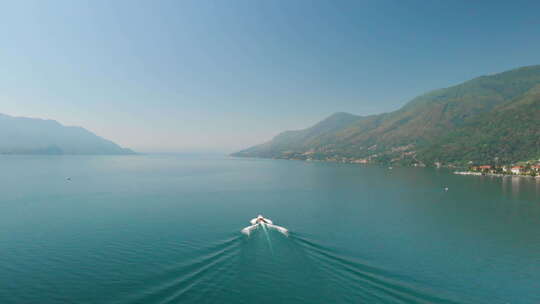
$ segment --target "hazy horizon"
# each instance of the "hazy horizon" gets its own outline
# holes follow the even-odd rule
[[[19,1],[2,4],[2,43],[0,61],[5,70],[0,79],[0,112],[7,115],[51,119],[70,126],[81,126],[103,137],[139,152],[231,152],[266,141],[284,130],[305,128],[336,112],[347,112],[359,115],[373,114],[395,110],[414,97],[431,90],[457,84],[475,77],[540,63],[540,28],[537,14],[540,4],[533,1],[502,2],[494,1],[412,2],[382,1],[295,1],[256,2],[252,1],[157,1],[93,1],[88,3],[69,1]]]

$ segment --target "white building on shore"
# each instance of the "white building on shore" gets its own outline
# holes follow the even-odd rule
[[[511,172],[514,174],[521,174],[524,168],[523,166],[514,166],[511,168]]]

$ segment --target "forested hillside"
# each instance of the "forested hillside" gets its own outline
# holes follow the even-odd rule
[[[415,98],[400,109],[393,112],[363,117],[345,113],[336,113],[312,127],[298,131],[289,131],[282,133],[269,142],[232,154],[237,156],[371,162],[378,163],[421,164],[447,163],[486,162],[496,158],[509,162],[522,160],[539,156],[538,134],[539,102],[540,66],[528,66],[493,75],[479,77],[452,87],[436,90]]]

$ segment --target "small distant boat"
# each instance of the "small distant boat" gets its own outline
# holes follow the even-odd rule
[[[71,177],[67,177],[66,179],[67,181],[71,181]]]
[[[450,188],[446,187],[445,186],[444,191],[448,191],[449,189]]]
[[[390,166],[390,167],[387,168],[391,170],[394,168]]]
[[[288,235],[288,231],[286,228],[272,224],[274,223],[269,219],[265,218],[261,215],[258,215],[258,216],[250,221],[251,225],[241,230],[241,232],[247,235],[250,235],[251,231],[258,228],[259,226],[271,228],[276,230],[285,235]]]

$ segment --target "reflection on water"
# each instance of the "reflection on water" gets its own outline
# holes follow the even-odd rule
[[[518,199],[523,198],[523,199],[532,198],[540,196],[540,178],[523,177],[513,176],[507,176],[503,177],[499,177],[502,189],[504,194],[513,197],[514,199]]]

